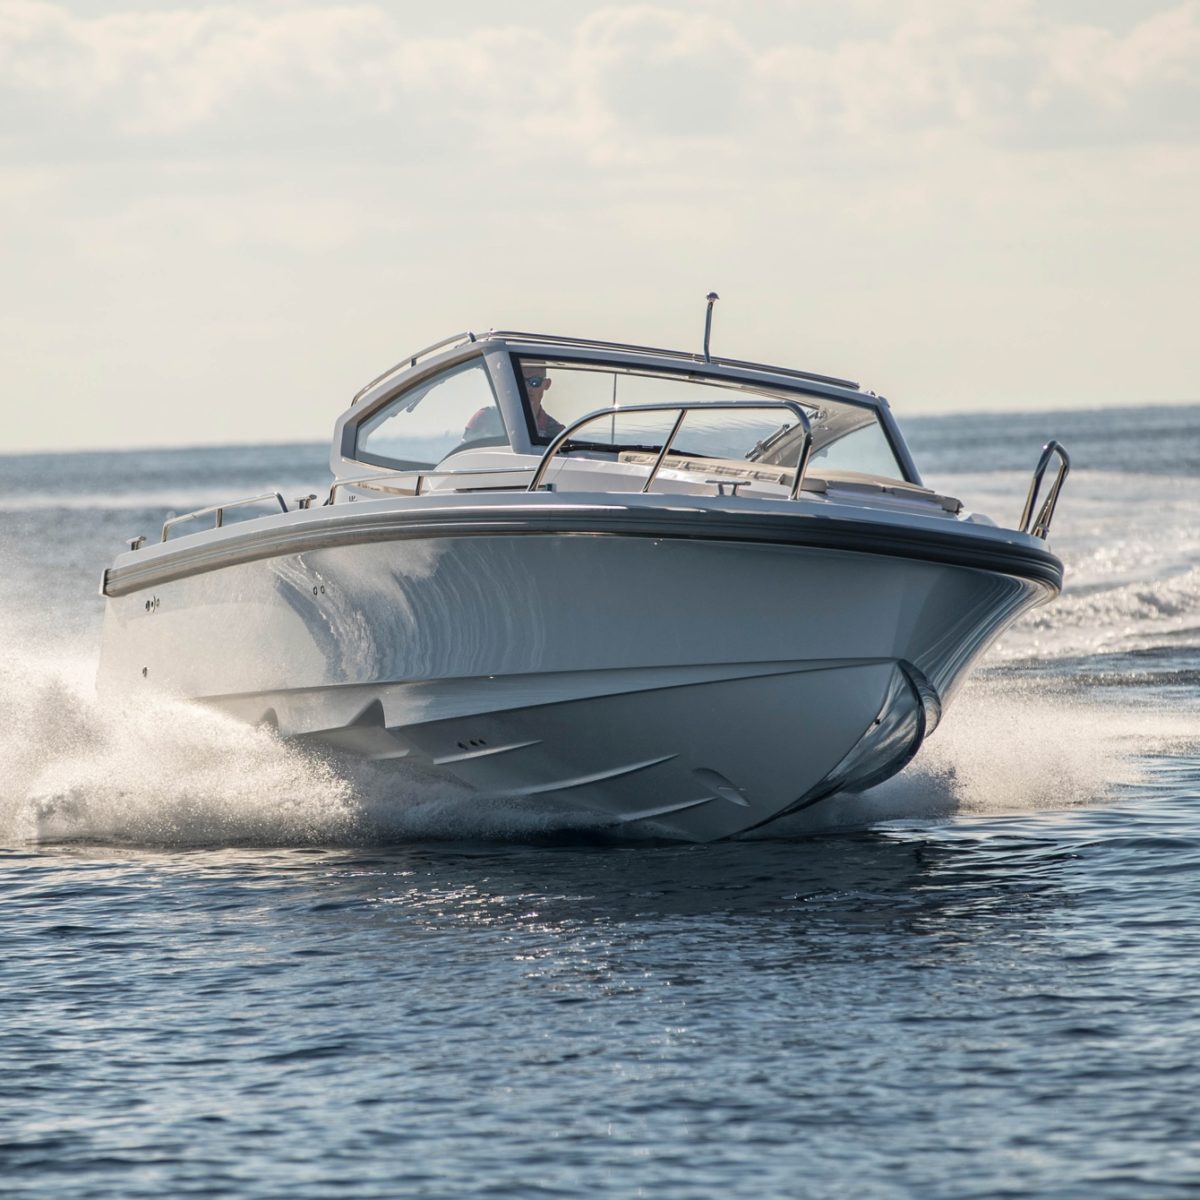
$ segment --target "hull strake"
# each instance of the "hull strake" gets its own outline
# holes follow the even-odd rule
[[[923,708],[905,669],[890,662],[830,662],[811,664],[724,664],[665,672],[612,672],[607,679],[523,679],[491,697],[506,706],[523,694],[556,696],[551,703],[485,708],[477,699],[470,714],[404,725],[391,721],[429,703],[425,695],[416,706],[408,692],[438,690],[439,682],[336,689],[338,695],[286,692],[209,699],[209,703],[244,720],[265,722],[306,745],[368,759],[393,776],[402,796],[406,779],[439,780],[466,788],[487,806],[515,802],[585,814],[616,825],[649,823],[666,835],[700,841],[729,836],[815,802],[835,791],[867,786],[896,772],[916,753],[927,727]],[[486,698],[489,680],[455,681]]]

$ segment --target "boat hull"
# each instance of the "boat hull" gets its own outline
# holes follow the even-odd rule
[[[696,841],[729,836],[840,790],[866,786],[900,769],[915,752],[975,658],[1023,611],[1051,593],[1044,581],[942,561],[756,539],[530,530],[447,537],[413,535],[322,543],[308,549],[172,574],[108,598],[100,679],[103,690],[163,688],[333,752],[374,759],[385,771],[451,780],[490,804],[515,799]]]

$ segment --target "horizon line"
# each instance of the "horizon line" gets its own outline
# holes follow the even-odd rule
[[[128,454],[159,451],[232,450],[266,447],[280,448],[290,446],[328,446],[328,441],[317,438],[281,438],[232,441],[155,442],[140,444],[110,445],[99,444],[64,447],[28,446],[0,450],[0,459],[40,455],[61,456],[92,454]],[[967,409],[962,408],[910,411],[900,423],[902,427],[909,422],[933,419],[959,417],[1040,416],[1050,417],[1088,412],[1133,411],[1155,409],[1182,409],[1200,407],[1200,399],[1158,400],[1129,403],[1074,404],[1044,409],[1030,407]]]

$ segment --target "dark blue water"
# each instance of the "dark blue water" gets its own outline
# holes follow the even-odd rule
[[[6,1196],[432,1196],[1193,1197],[1200,1188],[1200,616],[1200,409],[929,419],[906,426],[929,481],[1002,520],[1015,520],[1041,439],[1060,436],[1076,462],[1051,539],[1070,572],[1066,595],[1009,633],[908,772],[864,797],[834,802],[829,833],[805,839],[779,826],[748,840],[706,847],[612,844],[585,830],[554,830],[517,812],[478,813],[451,796],[382,794],[252,732],[179,704],[116,714],[90,693],[100,608],[94,585],[123,536],[153,531],[165,513],[279,484],[299,496],[322,483],[323,449],[300,447],[0,459],[0,543],[10,600],[0,626],[0,903],[0,1188]],[[1136,459],[1121,457],[1137,427]]]

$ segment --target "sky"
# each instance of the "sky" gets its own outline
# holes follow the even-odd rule
[[[391,4],[241,0],[236,4],[0,0],[0,374],[6,430],[0,451],[325,439],[356,388],[410,351],[461,329],[515,328],[700,349],[706,292],[719,291],[712,351],[859,379],[904,414],[1200,402],[1196,285],[1200,277],[1200,3],[1147,0],[704,0],[601,4],[523,0]]]

